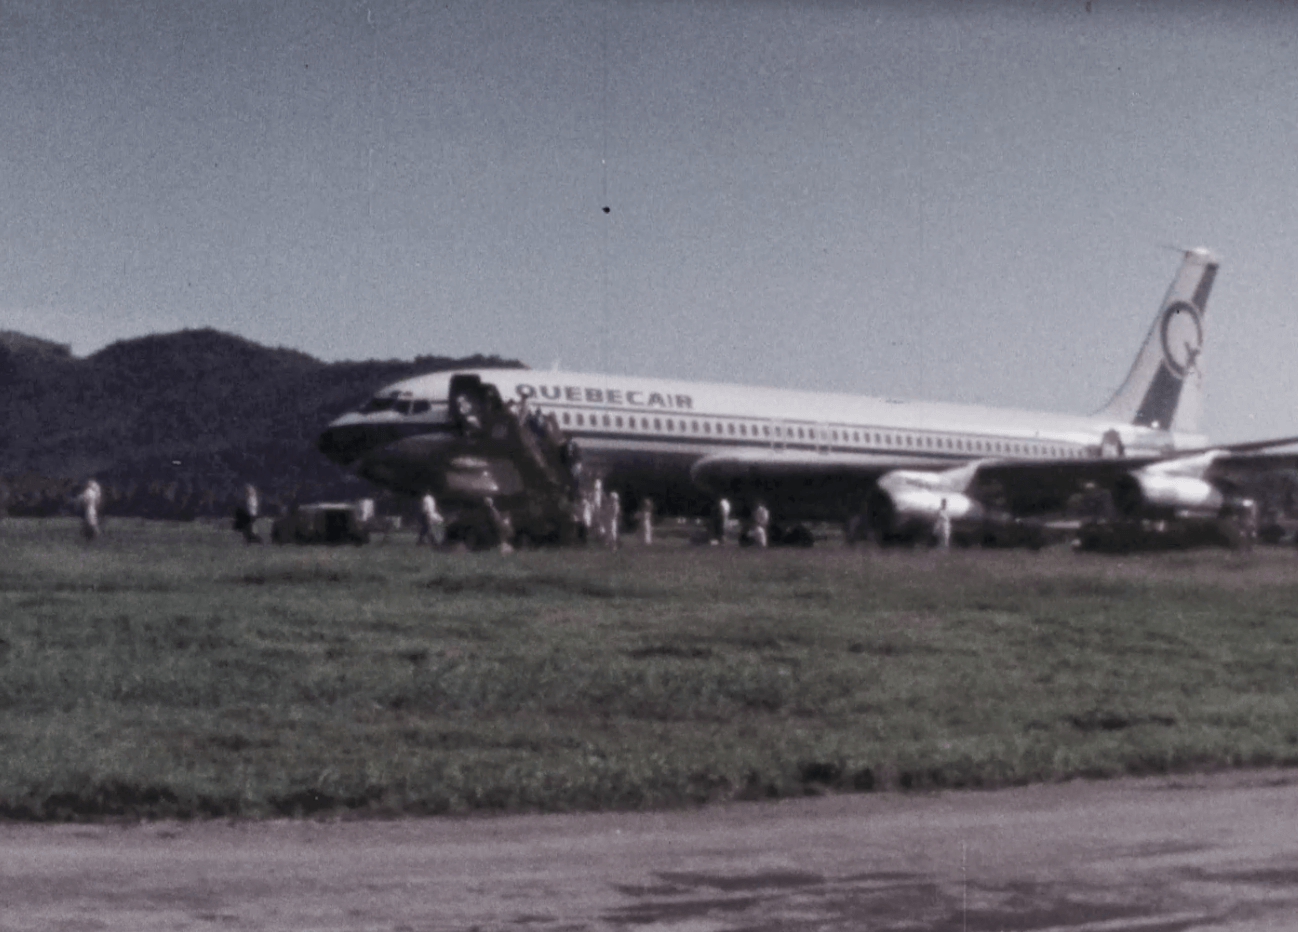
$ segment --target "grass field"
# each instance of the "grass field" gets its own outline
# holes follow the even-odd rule
[[[807,552],[685,547],[435,555],[399,533],[363,548],[246,547],[226,527],[114,521],[102,541],[86,546],[70,521],[5,519],[0,531],[0,815],[39,819],[425,813],[664,806],[828,791],[1000,786],[1031,781],[1298,762],[1298,556],[1291,549],[1114,556],[1016,552],[851,551],[834,542]]]

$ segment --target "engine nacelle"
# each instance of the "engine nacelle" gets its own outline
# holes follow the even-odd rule
[[[1137,472],[1121,477],[1113,486],[1113,501],[1118,510],[1128,518],[1188,517],[1192,516],[1207,517],[1218,515],[1226,501],[1222,492],[1206,480],[1182,476],[1169,476],[1156,473]]]
[[[956,469],[939,472],[912,470],[895,470],[881,477],[869,503],[867,519],[872,531],[884,538],[910,538],[931,533],[943,507],[953,522],[979,521],[984,517],[982,506],[965,492],[973,475],[977,464],[970,464]]]
[[[921,488],[894,487],[890,490],[880,489],[871,498],[868,508],[867,521],[873,533],[879,535],[879,540],[922,538],[932,534],[944,501],[947,513],[954,522],[981,520],[983,513],[981,506],[964,493],[938,492]]]
[[[944,502],[946,513],[954,520],[980,519],[982,514],[981,507],[966,495],[959,493],[944,493],[923,489],[904,489],[891,494],[894,514],[899,521],[924,521],[931,525],[937,519],[943,508]]]

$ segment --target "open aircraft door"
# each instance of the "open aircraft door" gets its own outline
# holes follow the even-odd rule
[[[504,406],[498,390],[493,384],[484,383],[477,374],[457,374],[452,377],[449,384],[448,403],[450,417],[463,436],[473,437],[486,432],[496,436],[499,432],[492,430],[504,414]]]

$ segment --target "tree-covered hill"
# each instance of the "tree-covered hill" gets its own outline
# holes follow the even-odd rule
[[[236,336],[204,328],[121,341],[84,358],[74,357],[68,347],[16,333],[0,331],[0,475],[5,477],[11,513],[50,513],[62,507],[74,486],[93,473],[107,491],[107,513],[181,517],[225,513],[236,490],[245,482],[257,483],[271,507],[295,500],[373,494],[369,487],[329,463],[314,449],[314,441],[325,423],[361,402],[382,385],[418,374],[461,367],[516,367],[522,364],[479,355],[463,359],[423,355],[412,361],[324,362],[294,350],[264,347]]]

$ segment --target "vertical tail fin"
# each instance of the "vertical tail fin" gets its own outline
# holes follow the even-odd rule
[[[1197,431],[1203,392],[1201,365],[1206,304],[1219,264],[1218,258],[1206,248],[1185,250],[1183,262],[1167,293],[1146,339],[1124,383],[1097,416],[1151,428],[1193,433]]]

